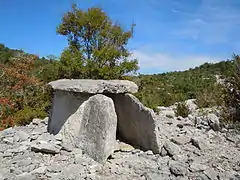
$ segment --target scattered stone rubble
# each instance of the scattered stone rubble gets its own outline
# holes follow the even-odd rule
[[[205,180],[230,180],[228,179],[236,180],[240,179],[240,135],[229,130],[218,131],[200,129],[188,118],[180,119],[175,117],[171,119],[160,115],[158,117],[158,124],[161,128],[161,135],[162,145],[160,154],[154,154],[151,150],[143,151],[123,142],[117,141],[118,147],[105,163],[99,163],[91,158],[79,148],[69,148],[64,145],[59,137],[51,135],[47,131],[47,126],[48,118],[42,119],[34,119],[30,125],[10,128],[0,132],[0,179],[13,180],[32,180],[37,179],[41,180],[50,179],[69,180],[78,179],[101,180],[129,179],[156,180],[160,179],[167,180],[173,179],[192,180],[196,179]]]
[[[127,99],[120,102],[128,106],[130,101],[134,105],[129,107],[135,110],[128,113],[127,108],[118,108],[119,103],[112,96],[117,94],[110,94],[109,96],[100,94],[92,94],[86,101],[87,113],[72,113],[77,117],[81,114],[83,124],[96,122],[100,123],[98,127],[97,124],[86,125],[85,131],[80,130],[80,140],[73,141],[79,143],[79,147],[75,146],[63,140],[63,134],[59,133],[54,134],[49,132],[49,123],[53,122],[49,118],[41,119],[33,119],[32,123],[26,126],[9,128],[0,132],[0,180],[43,180],[47,179],[54,180],[73,180],[77,179],[96,180],[114,180],[118,179],[129,180],[228,180],[240,180],[240,133],[230,129],[220,128],[217,114],[209,113],[203,116],[199,114],[196,105],[192,113],[186,118],[171,116],[165,112],[161,112],[157,115],[151,110],[145,107],[136,99],[132,95],[125,93],[118,94],[120,99]],[[125,136],[120,136],[115,133],[114,137],[110,137],[100,130],[107,127],[113,131],[116,126],[110,126],[129,118],[129,120],[129,128],[138,128],[138,133],[134,132],[135,138],[129,138],[130,142],[123,142],[123,140],[113,140],[117,137],[132,137],[130,132],[123,125]],[[92,149],[87,150],[80,144],[82,139],[87,142],[87,147],[96,146],[102,152],[108,152],[105,147],[112,147],[112,141],[114,141],[114,148],[107,160],[103,161],[107,156],[95,157],[91,155],[97,152]],[[159,153],[138,145],[138,141],[144,144],[148,138],[154,142],[149,142],[149,147],[153,147],[157,146]],[[99,104],[103,104],[109,110],[114,111],[113,113],[105,112]],[[119,116],[120,111],[131,114],[129,117],[125,114],[121,121]],[[88,133],[94,134],[94,128],[101,138],[91,136]],[[146,126],[146,129],[138,126],[137,119]],[[144,113],[138,116],[134,122],[131,117],[138,114]],[[153,125],[145,124],[143,119],[147,119]],[[151,132],[146,132],[149,128],[156,137],[152,138]],[[173,107],[169,107],[165,110],[171,113]],[[104,146],[104,142],[109,142],[111,145]],[[96,139],[91,139],[94,137],[101,143],[96,145]],[[85,121],[91,116],[92,121]],[[106,124],[107,121],[103,118],[109,119],[110,123]],[[98,113],[100,116],[95,115],[90,112]],[[97,121],[103,119],[103,124]],[[104,116],[101,116],[101,112],[104,112]],[[109,138],[104,141],[105,136]],[[81,107],[77,110],[81,111]],[[115,110],[110,109],[115,107]]]

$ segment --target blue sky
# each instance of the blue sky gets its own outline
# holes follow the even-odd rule
[[[0,0],[0,21],[1,25],[0,32],[0,42],[11,48],[23,49],[25,51],[43,56],[51,54],[59,56],[61,52],[67,45],[66,39],[62,36],[56,34],[56,26],[59,24],[64,13],[71,9],[71,3],[77,3],[80,8],[86,9],[93,6],[99,6],[103,8],[112,19],[117,21],[127,28],[132,22],[136,23],[135,33],[133,39],[129,42],[129,47],[133,53],[133,56],[139,59],[141,73],[154,73],[177,70],[182,70],[199,65],[205,62],[216,62],[227,58],[231,58],[232,52],[240,53],[240,0],[38,0]]]

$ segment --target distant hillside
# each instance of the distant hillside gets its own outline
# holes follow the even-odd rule
[[[135,95],[147,106],[153,108],[157,106],[167,106],[171,105],[176,102],[181,101],[188,99],[197,98],[198,95],[205,91],[209,91],[213,92],[214,85],[216,81],[216,75],[220,75],[222,78],[230,76],[233,74],[235,66],[233,60],[226,60],[228,61],[223,61],[214,64],[210,63],[206,63],[198,67],[189,69],[185,71],[179,72],[172,72],[159,74],[149,75],[139,75],[138,77],[130,78],[134,81],[139,85],[139,92]]]
[[[17,55],[20,53],[24,53],[23,52],[22,50],[17,50],[11,49],[7,47],[3,44],[0,44],[0,63],[2,64],[6,64],[8,62],[9,58]]]
[[[56,61],[54,61],[55,56],[50,56],[47,58],[43,57],[41,58],[37,58],[33,63],[34,67],[33,70],[36,75],[42,80],[45,82],[48,82],[52,80],[56,79],[56,77],[54,73],[54,67],[53,67]],[[27,54],[32,55],[29,53],[25,52],[21,50],[8,48],[4,44],[0,44],[0,64],[4,65],[5,66],[9,66],[10,61],[11,57],[15,57],[20,55],[21,54]]]
[[[234,71],[234,64],[232,60],[226,60],[228,61],[223,61],[214,64],[210,63],[206,63],[198,67],[192,68],[188,70],[179,72],[169,72],[160,74],[148,75],[141,75],[127,78],[137,83],[139,87],[139,92],[135,95],[147,106],[153,108],[157,106],[168,106],[178,101],[195,98],[201,93],[206,90],[213,91],[213,86],[216,81],[216,75],[220,75],[224,78],[232,75]],[[34,63],[35,71],[38,75],[44,82],[48,82],[57,78],[56,73],[54,67],[55,61],[49,60],[45,58],[40,58]],[[20,50],[14,50],[7,47],[0,43],[0,63],[7,64],[10,58],[24,52]]]
[[[7,47],[3,44],[0,44],[0,63],[2,64],[6,64],[8,63],[10,58],[16,56],[20,55],[21,54],[29,54],[29,53],[22,51],[24,50],[12,49]],[[47,64],[49,63],[49,60],[47,58],[43,57],[44,58],[39,58],[35,63],[36,66]]]

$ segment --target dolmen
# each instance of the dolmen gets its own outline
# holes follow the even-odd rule
[[[69,147],[82,149],[83,153],[87,154],[97,162],[104,163],[109,156],[116,150],[116,140],[117,138],[135,147],[137,147],[143,150],[151,150],[155,153],[160,153],[160,147],[158,137],[158,128],[156,124],[156,118],[153,110],[146,107],[135,97],[131,93],[136,93],[138,90],[138,86],[133,82],[125,80],[102,80],[80,79],[63,79],[51,82],[49,84],[53,90],[53,97],[51,111],[48,126],[48,132],[62,139],[62,143]]]

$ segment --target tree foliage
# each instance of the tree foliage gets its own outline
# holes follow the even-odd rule
[[[20,111],[27,109],[29,110],[28,113],[32,113],[34,111],[41,112],[41,117],[46,116],[45,109],[48,105],[49,98],[46,93],[46,89],[44,85],[41,80],[37,78],[34,74],[34,62],[39,58],[34,55],[30,55],[22,53],[22,54],[10,58],[7,65],[1,65],[0,78],[1,76],[0,87],[0,127],[5,128],[11,126],[15,124],[25,124],[32,119],[25,118],[29,115],[24,113],[25,119],[20,122],[16,116],[16,114]],[[40,114],[35,113],[36,117]]]
[[[132,25],[129,31],[125,31],[119,24],[113,22],[101,8],[95,8],[97,7],[90,8],[86,11],[78,9],[76,5],[72,5],[72,10],[68,12],[63,16],[61,24],[57,28],[58,33],[67,37],[69,46],[63,52],[60,59],[59,68],[59,78],[80,78],[103,79],[120,79],[124,75],[128,73],[135,72],[138,68],[136,59],[130,59],[131,54],[127,48],[128,40],[132,38],[134,25]]]

